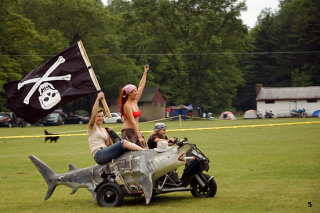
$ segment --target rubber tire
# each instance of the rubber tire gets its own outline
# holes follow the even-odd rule
[[[122,189],[115,183],[106,183],[102,185],[101,185],[97,191],[97,202],[99,206],[106,207],[111,207],[120,206],[122,203],[124,198],[124,194]]]
[[[8,128],[12,128],[12,123],[10,121],[8,124]]]
[[[123,122],[119,119],[118,118],[117,123],[121,123]]]
[[[217,185],[213,177],[209,183],[206,187],[202,189],[201,186],[195,178],[194,178],[191,183],[190,185],[192,188],[191,192],[194,197],[204,198],[213,197],[214,197],[217,191]],[[207,180],[212,176],[204,174],[203,174]]]

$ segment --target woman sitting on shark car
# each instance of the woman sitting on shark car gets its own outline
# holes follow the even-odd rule
[[[102,98],[104,98],[104,93],[100,92],[97,96],[96,100],[92,109],[90,121],[88,125],[88,138],[90,149],[96,163],[101,164],[109,163],[112,159],[117,157],[127,150],[137,151],[146,150],[137,145],[130,142],[126,140],[122,140],[112,145],[112,141],[106,129],[101,127],[104,119],[104,113],[103,109],[99,107],[99,103]]]

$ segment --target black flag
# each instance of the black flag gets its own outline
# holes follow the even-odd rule
[[[34,123],[52,112],[58,107],[78,98],[97,92],[100,88],[98,83],[96,82],[94,74],[84,49],[80,41],[53,57],[44,64],[38,67],[28,74],[20,81],[10,82],[4,85],[4,89],[7,95],[9,105],[13,112],[15,112],[17,116],[22,118],[29,123]]]

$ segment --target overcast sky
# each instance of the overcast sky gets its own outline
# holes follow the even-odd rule
[[[279,8],[278,7],[279,0],[245,0],[246,1],[247,9],[247,11],[243,12],[242,11],[241,18],[246,26],[250,26],[248,27],[253,28],[257,20],[257,18],[263,9],[267,8],[271,8],[274,12],[274,10]],[[103,3],[106,4],[107,0],[102,0]],[[241,0],[238,1],[243,1],[244,0]]]
[[[242,19],[244,24],[250,26],[248,27],[253,28],[256,23],[257,19],[257,18],[263,9],[267,8],[271,8],[273,11],[278,9],[279,0],[245,0],[246,2],[247,7],[247,11],[243,12],[242,11],[241,18]]]

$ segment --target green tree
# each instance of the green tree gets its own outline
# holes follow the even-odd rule
[[[298,69],[297,69],[292,72],[292,86],[297,87],[301,87],[312,86],[311,77],[312,76],[305,74],[307,73],[301,72],[300,73]]]
[[[275,17],[276,29],[279,36],[279,51],[293,52],[290,54],[286,54],[278,59],[279,65],[278,69],[285,74],[282,75],[291,80],[288,85],[293,85],[293,80],[291,79],[292,73],[296,70],[311,78],[312,85],[320,85],[319,68],[320,70],[320,36],[319,38],[320,30],[319,26],[320,14],[320,1],[316,0],[293,0],[289,1],[284,1],[281,7],[279,14]]]
[[[66,0],[62,1],[48,0],[31,0],[18,2],[19,11],[27,17],[34,21],[36,28],[46,39],[41,43],[37,44],[43,48],[39,49],[39,54],[46,55],[53,55],[59,52],[65,48],[81,39],[83,41],[85,48],[95,72],[102,90],[105,92],[107,100],[115,99],[119,94],[119,89],[130,81],[137,82],[140,77],[139,75],[144,69],[135,65],[135,61],[129,58],[125,55],[121,55],[122,51],[121,46],[121,41],[123,38],[115,33],[114,22],[118,21],[110,15],[108,10],[99,0]],[[65,107],[74,110],[85,107],[88,112],[91,107],[90,96],[76,101]]]
[[[320,85],[319,68],[320,70],[320,36],[319,38],[320,30],[319,26],[320,14],[320,2],[313,0],[286,0],[280,2],[280,10],[274,13],[269,10],[264,10],[259,17],[257,26],[249,32],[250,34],[253,47],[249,55],[245,57],[242,70],[244,70],[245,86],[241,87],[238,94],[238,101],[236,106],[238,110],[245,110],[251,108],[255,108],[255,85],[260,82],[265,86],[311,86]]]
[[[31,70],[41,63],[42,58],[36,55],[36,51],[34,47],[35,41],[39,36],[37,32],[34,27],[34,24],[28,19],[18,14],[11,11],[11,1],[0,1],[0,30],[1,34],[0,39],[0,49],[1,53],[0,58],[0,111],[5,111],[9,110],[7,105],[7,101],[5,93],[3,89],[3,85],[8,82],[16,80],[20,80]]]
[[[236,93],[236,88],[241,82],[241,72],[236,65],[240,58],[232,53],[240,51],[244,49],[247,32],[239,17],[240,11],[244,9],[244,4],[239,4],[232,0],[208,1],[204,0],[190,1],[172,1],[164,0],[158,1],[132,0],[132,12],[120,10],[123,23],[118,29],[129,34],[124,42],[125,49],[129,52],[140,54],[133,57],[141,64],[144,60],[138,28],[142,31],[147,57],[152,67],[152,80],[158,85],[165,95],[169,104],[187,104],[191,103],[195,106],[202,106],[205,110],[218,111],[232,107],[232,99]],[[226,52],[226,54],[214,54],[220,52]]]

